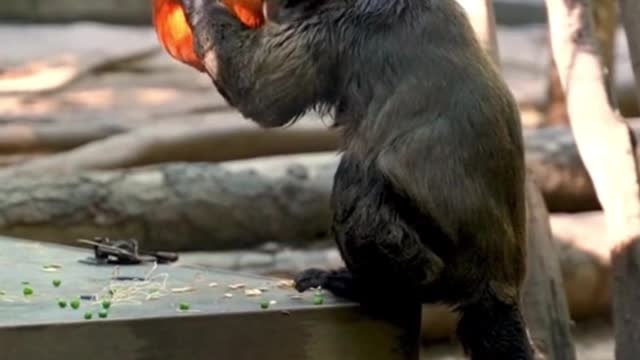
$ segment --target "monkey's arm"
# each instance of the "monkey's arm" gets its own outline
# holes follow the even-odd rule
[[[327,94],[330,54],[320,54],[318,49],[327,38],[322,32],[324,27],[299,24],[292,22],[285,24],[267,23],[258,29],[248,29],[222,5],[210,0],[182,0],[189,21],[193,29],[195,50],[220,93],[231,105],[236,108],[246,117],[265,127],[281,126],[304,114],[310,107],[328,101],[324,95]]]

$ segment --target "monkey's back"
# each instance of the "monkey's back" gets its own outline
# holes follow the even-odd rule
[[[503,296],[516,297],[524,275],[525,240],[524,159],[519,113],[514,99],[505,83],[478,43],[467,20],[453,1],[433,1],[430,6],[413,6],[424,13],[398,13],[404,20],[381,24],[370,30],[369,39],[353,39],[353,47],[345,47],[341,68],[349,69],[340,80],[345,87],[338,102],[336,122],[345,129],[344,159],[336,175],[333,202],[336,215],[334,229],[344,257],[355,273],[382,275],[397,284],[414,281],[393,262],[404,262],[422,247],[428,248],[445,263],[436,280],[421,284],[425,298],[455,302],[469,297],[488,285]],[[387,246],[406,245],[405,238],[417,238],[421,244],[403,250],[405,258],[394,259],[385,256]]]

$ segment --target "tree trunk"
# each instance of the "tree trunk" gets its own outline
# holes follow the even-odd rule
[[[640,105],[640,23],[638,20],[638,16],[640,13],[640,2],[636,0],[619,0],[619,4],[626,33],[630,56],[632,61],[634,74],[635,74],[638,102]]]
[[[496,65],[500,65],[499,50],[497,44],[497,35],[495,27],[495,15],[493,3],[493,0],[457,0],[460,5],[464,8],[475,31],[478,39],[485,50],[490,54]]]
[[[624,120],[613,109],[594,35],[590,12],[590,3],[586,0],[547,0],[553,54],[567,99],[567,108],[579,151],[594,184],[598,197],[604,208],[610,237],[614,270],[614,313],[616,333],[616,359],[635,359],[640,352],[640,317],[636,316],[640,308],[640,287],[636,286],[640,278],[638,267],[640,253],[632,250],[637,244],[640,234],[640,193],[637,162],[629,129]]]
[[[607,83],[613,88],[614,70],[615,35],[617,22],[617,8],[614,0],[594,0],[592,10],[597,42],[606,72]],[[548,103],[547,106],[547,118],[548,124],[552,125],[569,124],[569,117],[566,107],[566,99],[556,65],[552,55],[549,71]]]
[[[637,285],[640,280],[640,240],[636,237],[632,242],[625,238],[614,250],[612,260],[614,264],[614,283],[615,295],[613,303],[614,307],[614,320],[616,324],[616,358],[621,359],[630,359],[637,358],[640,351],[640,318],[637,314],[640,310],[640,290]],[[640,102],[640,24],[637,19],[640,14],[640,3],[636,0],[620,0],[620,5],[635,77],[637,92],[637,96]]]
[[[568,124],[569,121],[566,106],[566,99],[559,77],[558,71],[554,60],[551,58],[549,70],[549,84],[547,90],[547,100],[545,124],[553,126]]]

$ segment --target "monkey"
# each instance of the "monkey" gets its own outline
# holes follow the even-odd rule
[[[265,24],[250,30],[215,0],[181,0],[192,32],[195,52],[220,95],[244,117],[264,128],[289,126],[312,110],[333,115],[333,126],[341,130],[340,161],[335,175],[331,198],[332,218],[331,230],[345,266],[336,270],[306,269],[295,277],[295,288],[301,292],[320,287],[335,295],[374,308],[392,308],[387,305],[443,303],[458,311],[457,336],[467,356],[474,360],[533,359],[534,352],[519,302],[526,272],[525,165],[520,115],[514,97],[489,56],[481,47],[463,9],[453,0],[264,0]]]

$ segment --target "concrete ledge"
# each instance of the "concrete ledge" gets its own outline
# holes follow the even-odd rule
[[[171,265],[159,265],[153,275],[167,274],[166,286],[154,291],[162,295],[153,300],[145,298],[146,291],[136,299],[139,303],[121,302],[114,298],[107,318],[97,318],[99,300],[82,301],[77,311],[67,307],[62,309],[57,305],[60,298],[70,300],[84,295],[109,296],[105,287],[111,283],[114,267],[110,265],[87,265],[77,261],[93,255],[92,251],[2,237],[0,241],[0,263],[6,271],[0,271],[0,345],[3,360],[46,359],[140,360],[144,359],[185,360],[225,359],[242,360],[262,359],[267,360],[295,359],[300,360],[348,360],[357,359],[380,360],[418,360],[419,313],[413,326],[401,327],[369,316],[356,304],[341,301],[327,293],[323,305],[313,305],[313,292],[305,292],[300,299],[291,298],[298,293],[291,288],[278,286],[275,279],[222,271],[200,270]],[[122,265],[119,275],[136,278],[149,273],[150,265]],[[233,284],[246,284],[246,289],[263,289],[262,294],[249,297]],[[34,293],[24,297],[21,283],[28,281]],[[188,312],[177,312],[177,303],[188,302],[191,306]],[[57,272],[42,272],[43,265],[59,264]],[[276,301],[267,309],[261,309],[260,301]],[[94,319],[84,320],[85,311],[94,311]],[[62,280],[60,287],[52,286],[53,278]],[[189,286],[193,291],[174,291]]]

